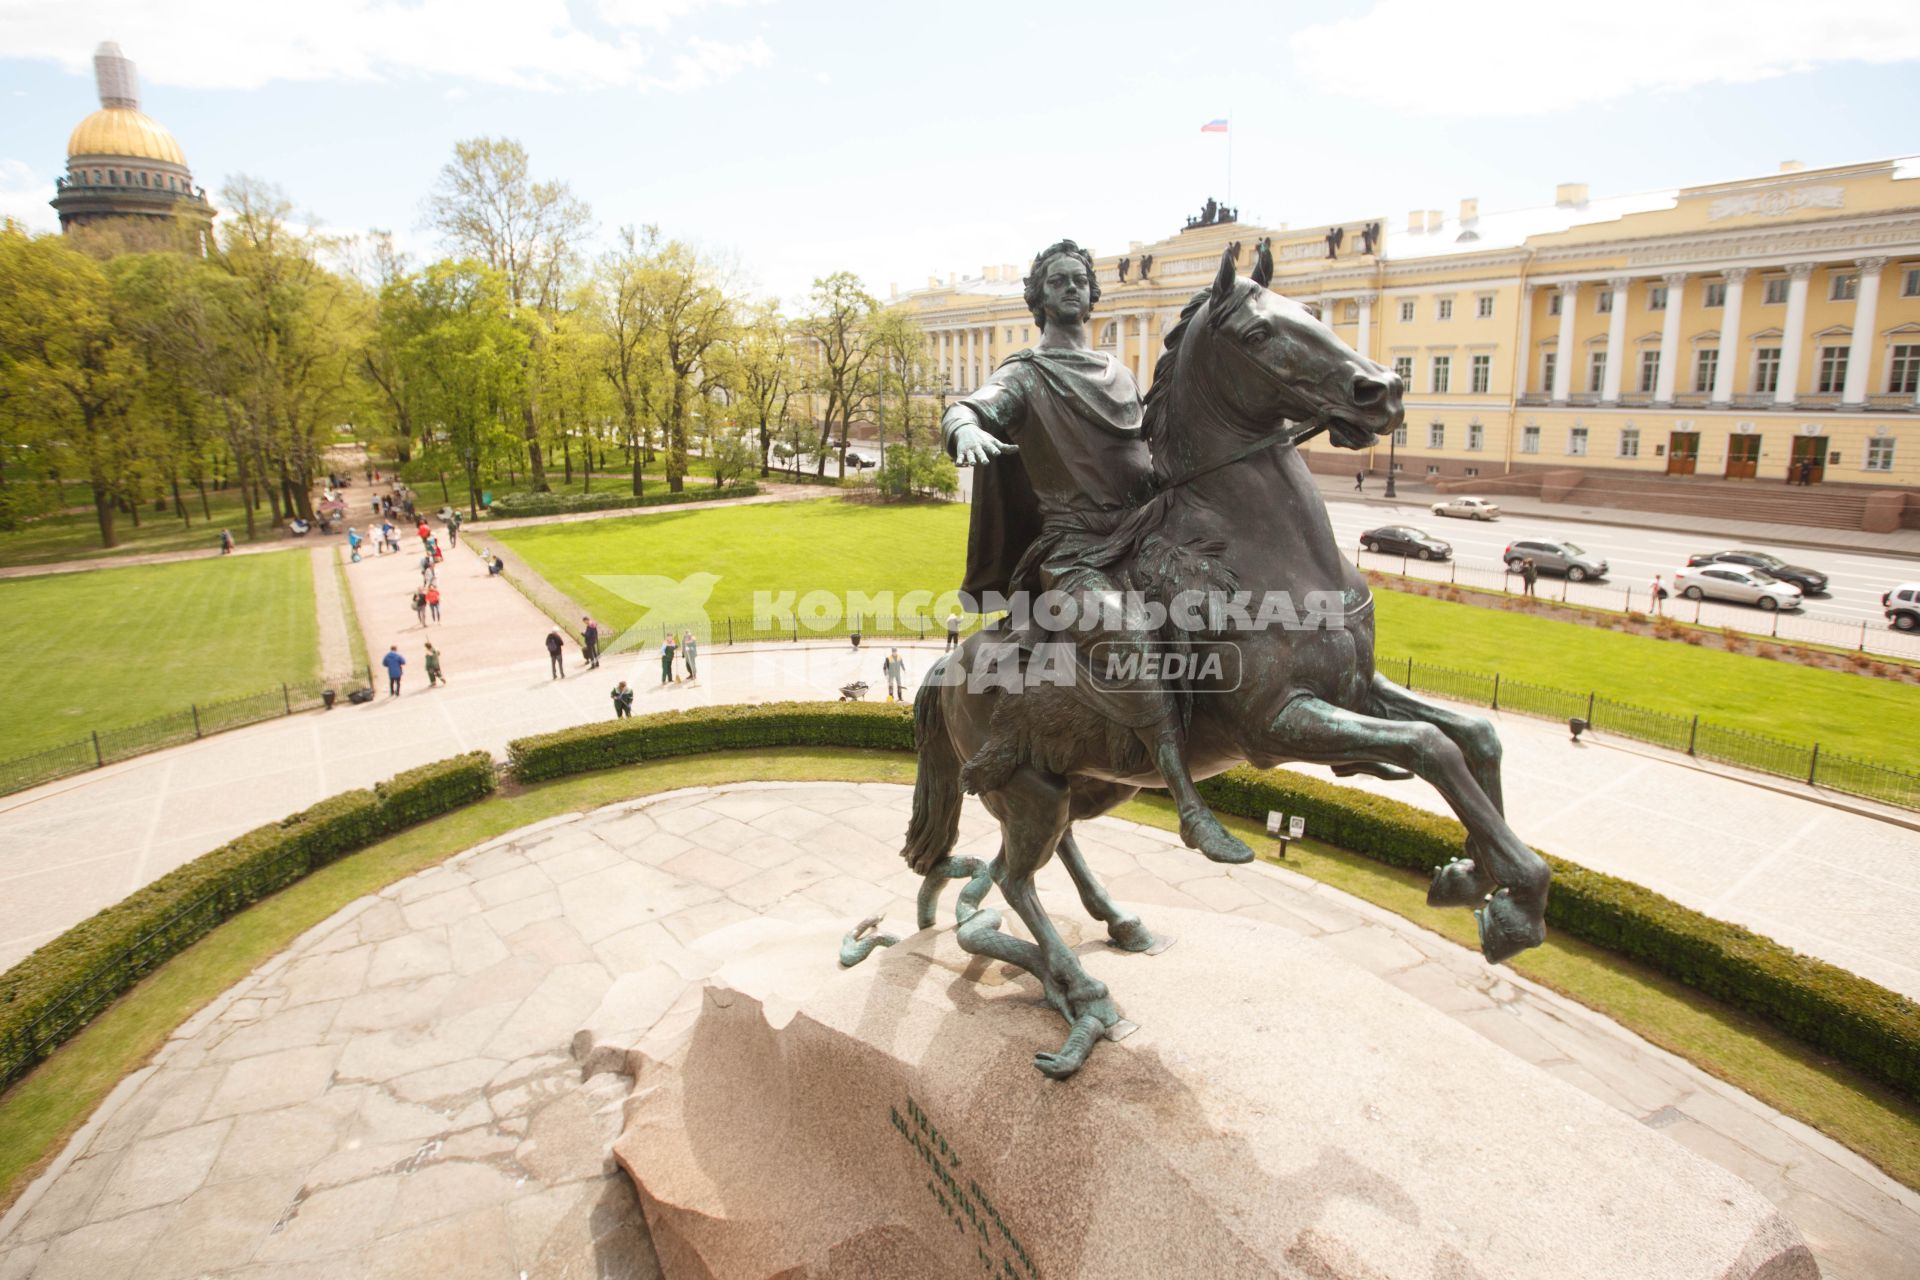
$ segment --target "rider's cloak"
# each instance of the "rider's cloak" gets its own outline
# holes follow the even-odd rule
[[[984,592],[1010,592],[1013,572],[1045,523],[1115,513],[1137,507],[1152,494],[1151,458],[1142,431],[1142,403],[1131,371],[1109,353],[1082,348],[1040,348],[1013,353],[976,392],[960,399],[990,434],[1020,449],[975,469],[966,576],[962,589],[978,602]]]

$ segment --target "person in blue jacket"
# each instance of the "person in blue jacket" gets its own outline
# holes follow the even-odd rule
[[[390,696],[400,696],[402,674],[406,659],[399,653],[397,646],[390,646],[390,650],[382,659],[382,664],[386,668],[389,678],[389,688]]]

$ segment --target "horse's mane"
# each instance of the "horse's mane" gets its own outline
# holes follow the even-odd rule
[[[1180,311],[1177,321],[1164,337],[1163,352],[1156,362],[1153,382],[1145,397],[1141,436],[1150,444],[1164,440],[1177,363],[1179,347],[1187,328],[1210,298],[1210,290],[1201,290]],[[1153,451],[1153,467],[1156,481],[1163,482],[1169,478],[1169,450],[1157,449]]]

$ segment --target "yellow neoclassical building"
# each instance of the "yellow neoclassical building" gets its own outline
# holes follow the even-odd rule
[[[1583,184],[1561,185],[1540,207],[1484,214],[1470,198],[1457,207],[1295,230],[1198,217],[1170,236],[1096,258],[1104,295],[1096,315],[1096,341],[1131,366],[1143,387],[1177,310],[1212,278],[1224,244],[1242,241],[1244,266],[1258,237],[1273,237],[1276,289],[1316,307],[1347,343],[1399,373],[1406,385],[1407,424],[1393,444],[1359,456],[1320,445],[1309,451],[1316,469],[1385,473],[1390,453],[1402,478],[1628,506],[1681,509],[1880,529],[1919,522],[1920,434],[1920,157],[1820,169],[1789,164],[1765,178],[1594,199]],[[1024,264],[985,268],[978,277],[936,280],[895,300],[920,320],[950,389],[965,390],[1038,335],[1021,299]]]

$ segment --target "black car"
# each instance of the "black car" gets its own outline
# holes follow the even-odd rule
[[[1446,560],[1452,556],[1452,545],[1413,528],[1404,526],[1383,526],[1361,533],[1360,540],[1362,547],[1369,552],[1401,555],[1426,560]]]
[[[1806,595],[1826,594],[1829,578],[1816,570],[1789,564],[1770,554],[1744,550],[1729,550],[1690,556],[1687,563],[1691,567],[1720,563],[1758,570],[1797,587]]]

